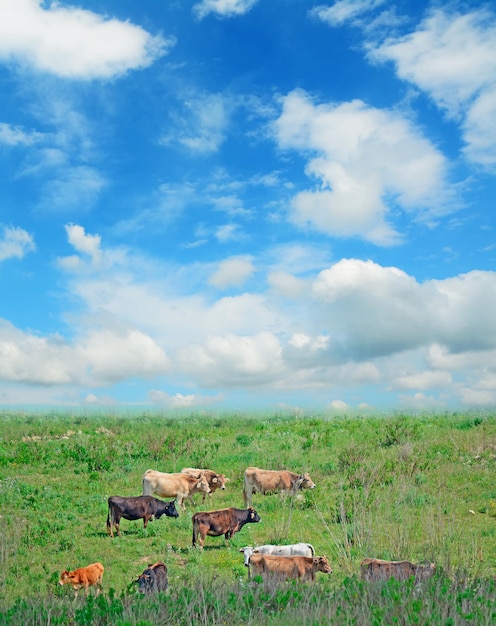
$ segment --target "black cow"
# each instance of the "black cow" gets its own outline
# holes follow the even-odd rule
[[[178,517],[178,513],[175,507],[175,501],[165,502],[151,496],[123,497],[118,496],[110,496],[108,501],[107,531],[112,538],[114,525],[118,535],[121,535],[119,527],[120,519],[135,520],[143,519],[144,525],[146,529],[149,520],[158,519],[163,515],[170,517]]]
[[[168,586],[167,568],[163,562],[159,561],[147,567],[135,582],[138,584],[140,593],[148,595],[155,592],[166,591]]]
[[[192,518],[193,528],[192,543],[194,547],[199,539],[200,548],[203,548],[205,536],[217,536],[224,535],[227,541],[247,523],[260,522],[261,518],[254,509],[251,507],[247,509],[226,508],[209,512],[196,512]]]

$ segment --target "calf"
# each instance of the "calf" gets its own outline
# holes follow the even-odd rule
[[[219,489],[223,490],[226,488],[226,484],[229,480],[229,478],[226,478],[224,474],[219,474],[209,469],[183,468],[180,473],[185,473],[191,475],[198,475],[199,473],[203,473],[207,481],[208,485],[210,489],[209,496],[211,500],[212,493]],[[208,493],[204,492],[202,494],[202,503],[204,504]],[[190,499],[193,500],[193,496],[190,496]]]
[[[163,562],[159,561],[148,566],[138,578],[135,582],[138,584],[140,593],[147,595],[151,594],[155,592],[166,591],[168,586],[167,568]]]
[[[390,561],[370,558],[366,558],[360,563],[361,576],[363,580],[374,582],[385,580],[393,577],[399,580],[405,580],[413,576],[416,582],[420,582],[429,578],[435,573],[435,564],[431,563],[426,565],[416,565],[407,561]]]
[[[204,540],[207,535],[212,536],[217,536],[224,535],[227,541],[247,523],[261,522],[261,518],[251,506],[248,510],[232,508],[228,508],[207,512],[198,512],[193,515],[192,520],[193,525],[192,544],[196,546],[197,541],[202,549],[204,545]]]
[[[249,546],[241,549],[239,551],[244,553],[244,564],[247,568],[249,565],[249,560],[252,554],[256,553],[273,555],[274,556],[303,556],[312,557],[315,555],[315,551],[312,545],[307,543],[296,543],[298,544],[283,545],[279,546],[270,544],[253,547]]]
[[[171,517],[178,517],[178,513],[175,507],[175,501],[165,502],[151,496],[123,497],[118,496],[111,496],[108,501],[107,531],[112,538],[114,526],[118,535],[121,536],[119,525],[120,519],[135,520],[143,519],[144,528],[146,528],[149,520],[158,519],[164,515]]]
[[[332,569],[326,557],[324,556],[311,557],[299,556],[275,556],[263,554],[254,554],[250,557],[249,564],[250,571],[254,575],[269,576],[280,580],[295,579],[303,581],[314,581],[316,572],[331,573]]]
[[[72,586],[76,593],[76,598],[80,589],[84,588],[86,595],[90,586],[95,586],[97,594],[102,590],[102,581],[104,570],[104,566],[99,561],[86,567],[79,568],[73,571],[65,570],[63,571],[59,580],[59,584],[62,585],[67,584]]]

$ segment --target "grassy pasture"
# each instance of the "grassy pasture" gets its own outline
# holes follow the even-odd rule
[[[437,623],[422,620],[438,611],[441,624],[490,623],[496,616],[494,578],[496,574],[496,418],[490,414],[455,414],[415,416],[361,417],[202,415],[173,417],[148,414],[125,417],[106,415],[27,415],[0,413],[0,624],[35,624],[54,623],[150,624],[159,623],[239,623],[282,624],[355,623]],[[202,507],[200,494],[179,519],[161,518],[143,530],[142,522],[121,521],[122,537],[111,539],[106,532],[107,498],[111,495],[141,495],[141,475],[149,468],[172,472],[185,467],[209,467],[230,477],[226,491],[214,493],[211,506]],[[263,522],[246,525],[227,545],[223,538],[207,538],[204,551],[191,548],[191,516],[194,511],[231,506],[243,508],[242,481],[244,469],[248,466],[309,472],[318,487],[295,498],[255,495],[253,503]],[[290,543],[307,540],[328,557],[335,571],[329,576],[318,574],[314,587],[290,583],[274,589],[264,583],[248,583],[240,547],[262,543]],[[418,598],[411,584],[365,585],[357,579],[361,558],[368,557],[437,562],[440,572]],[[104,596],[73,602],[71,590],[56,585],[61,570],[72,569],[99,560],[105,565]],[[163,598],[137,599],[129,586],[147,564],[162,559],[168,566],[170,590]],[[383,621],[396,610],[399,622]]]

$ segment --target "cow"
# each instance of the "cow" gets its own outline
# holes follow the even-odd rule
[[[75,592],[75,597],[77,597],[78,593],[81,588],[83,587],[86,595],[90,586],[95,586],[97,595],[102,590],[102,580],[104,572],[104,567],[100,561],[84,567],[78,568],[72,571],[66,570],[63,571],[59,580],[59,584],[62,585],[67,584],[72,586]]]
[[[249,565],[249,559],[253,553],[267,554],[277,556],[304,556],[311,557],[315,556],[315,551],[312,545],[307,543],[296,543],[298,544],[282,545],[272,545],[268,544],[254,547],[248,546],[239,550],[240,552],[244,553],[244,564],[247,568]]]
[[[179,514],[176,509],[174,501],[169,502],[165,502],[148,495],[146,496],[129,497],[113,496],[108,498],[107,532],[114,538],[113,527],[121,536],[119,525],[120,519],[135,520],[143,519],[143,525],[146,529],[149,520],[158,519],[164,515],[171,517],[177,518]]]
[[[184,500],[196,492],[204,492],[209,493],[210,489],[204,474],[200,472],[196,475],[191,475],[183,473],[165,473],[149,469],[144,473],[142,481],[143,489],[143,495],[151,495],[155,494],[161,497],[174,497],[176,500],[176,505],[178,509],[186,510]]]
[[[224,474],[219,474],[209,469],[183,468],[180,473],[185,473],[191,475],[196,475],[201,472],[205,475],[210,489],[210,493],[208,493],[209,498],[211,499],[213,493],[218,489],[224,490],[226,488],[226,484],[229,480],[229,478],[226,478]],[[207,493],[203,491],[202,496],[202,503],[204,504],[207,497]]]
[[[262,521],[260,517],[255,510],[251,507],[246,510],[233,508],[232,507],[208,512],[198,512],[193,515],[192,520],[193,527],[192,544],[195,548],[197,541],[202,549],[206,535],[217,536],[224,535],[227,541],[247,523],[253,523]]]
[[[383,581],[393,577],[399,580],[405,580],[413,576],[417,583],[421,581],[429,579],[435,572],[436,567],[434,563],[430,563],[426,565],[417,565],[407,561],[390,561],[371,558],[367,558],[361,561],[360,568],[362,579],[371,582]]]
[[[316,485],[311,479],[308,473],[299,474],[286,470],[265,470],[254,467],[250,467],[245,470],[244,479],[243,495],[245,508],[252,505],[252,495],[257,492],[262,494],[279,492],[280,493],[287,493],[292,496],[302,489],[313,489]]]
[[[155,592],[166,591],[168,586],[167,566],[163,562],[159,561],[148,566],[138,578],[135,582],[138,584],[140,594],[141,593],[147,595],[151,594]]]
[[[332,569],[326,557],[324,556],[309,557],[301,556],[276,556],[264,554],[252,554],[249,560],[249,569],[253,576],[258,575],[275,578],[280,580],[295,579],[303,581],[314,581],[316,572],[328,573],[332,573]]]

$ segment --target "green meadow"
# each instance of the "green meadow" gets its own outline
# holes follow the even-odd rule
[[[184,624],[446,624],[492,624],[496,622],[496,417],[490,413],[457,413],[369,417],[324,416],[180,414],[176,416],[152,414],[116,415],[31,414],[3,412],[0,416],[0,624],[102,624],[123,625]],[[106,530],[107,500],[110,495],[141,496],[141,478],[148,468],[172,473],[184,467],[207,467],[226,474],[230,480],[225,491],[213,493],[212,501],[203,506],[200,494],[177,519],[163,517],[144,528],[142,522],[121,521],[122,537],[109,538]],[[244,468],[250,466],[308,472],[318,487],[294,497],[254,495],[253,504],[263,521],[246,525],[228,544],[223,537],[207,537],[203,551],[191,547],[191,516],[195,511],[229,507],[243,508],[242,487]],[[326,555],[334,569],[331,575],[318,574],[315,584],[248,581],[240,547],[265,543],[292,543],[301,541],[313,543],[317,555]],[[359,563],[365,557],[437,563],[437,574],[419,587],[412,581],[369,584],[359,579]],[[104,563],[103,595],[74,598],[73,590],[57,585],[60,572],[97,561]],[[148,564],[162,559],[168,567],[169,590],[164,594],[143,598],[132,583]]]

